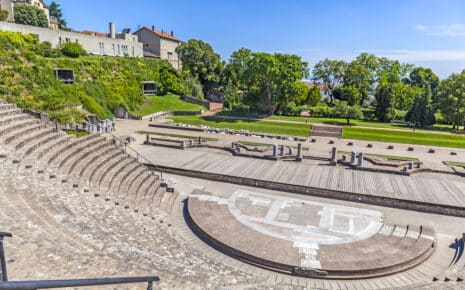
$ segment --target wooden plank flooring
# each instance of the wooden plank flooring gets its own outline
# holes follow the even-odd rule
[[[159,147],[139,145],[133,145],[136,150],[155,164],[206,172],[210,172],[243,177],[322,188],[327,188],[331,189],[378,196],[385,196],[395,198],[465,207],[465,177],[463,182],[428,177],[414,176],[408,176],[351,170],[343,167],[336,167],[321,165],[291,162],[273,161],[231,156],[225,154],[192,150],[181,150]]]

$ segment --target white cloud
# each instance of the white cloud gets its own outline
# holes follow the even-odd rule
[[[460,61],[465,60],[465,50],[417,50],[400,49],[396,50],[385,51],[380,51],[374,52],[379,56],[388,57],[386,58],[398,60],[402,62],[422,62],[445,61]]]
[[[459,24],[437,25],[431,25],[433,26],[423,25],[420,24],[418,25],[413,26],[414,29],[422,32],[427,35],[435,36],[452,37],[464,37],[465,35],[465,24]]]

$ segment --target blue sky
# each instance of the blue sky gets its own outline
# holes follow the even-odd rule
[[[108,31],[108,21],[114,21],[118,31],[124,28],[131,28],[135,30],[139,26],[151,26],[168,31],[174,30],[176,36],[184,40],[195,38],[207,41],[226,60],[235,49],[246,47],[255,51],[280,52],[298,54],[312,66],[319,60],[326,58],[350,60],[361,52],[368,52],[398,60],[432,68],[442,78],[453,72],[459,72],[465,69],[465,1],[461,0],[329,0],[325,1],[307,0],[206,0],[189,1],[185,0],[93,0],[55,0],[60,4],[69,26],[76,30],[87,29],[104,32]]]

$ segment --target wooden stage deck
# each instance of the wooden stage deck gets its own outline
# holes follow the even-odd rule
[[[352,170],[347,168],[305,163],[287,162],[237,157],[209,151],[191,150],[181,150],[151,146],[137,145],[131,146],[155,164],[172,167],[207,172],[279,182],[362,194],[380,196],[431,203],[465,207],[465,177],[463,181],[446,178],[442,176],[435,177],[430,174],[426,175],[421,174],[408,176]]]

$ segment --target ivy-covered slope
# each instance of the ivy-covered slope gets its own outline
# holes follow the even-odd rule
[[[121,105],[131,111],[136,111],[144,101],[144,97],[141,90],[141,82],[149,80],[157,83],[160,93],[170,93],[180,94],[186,91],[179,74],[167,61],[160,60],[123,57],[112,57],[90,56],[75,58],[62,57],[60,50],[50,48],[49,44],[39,42],[35,36],[11,32],[0,31],[0,97],[17,104],[21,107],[44,111],[48,113],[62,123],[82,122],[85,111],[93,113],[102,118],[111,117],[113,109]],[[55,68],[68,68],[74,70],[75,78],[75,85],[66,85],[55,78]]]

